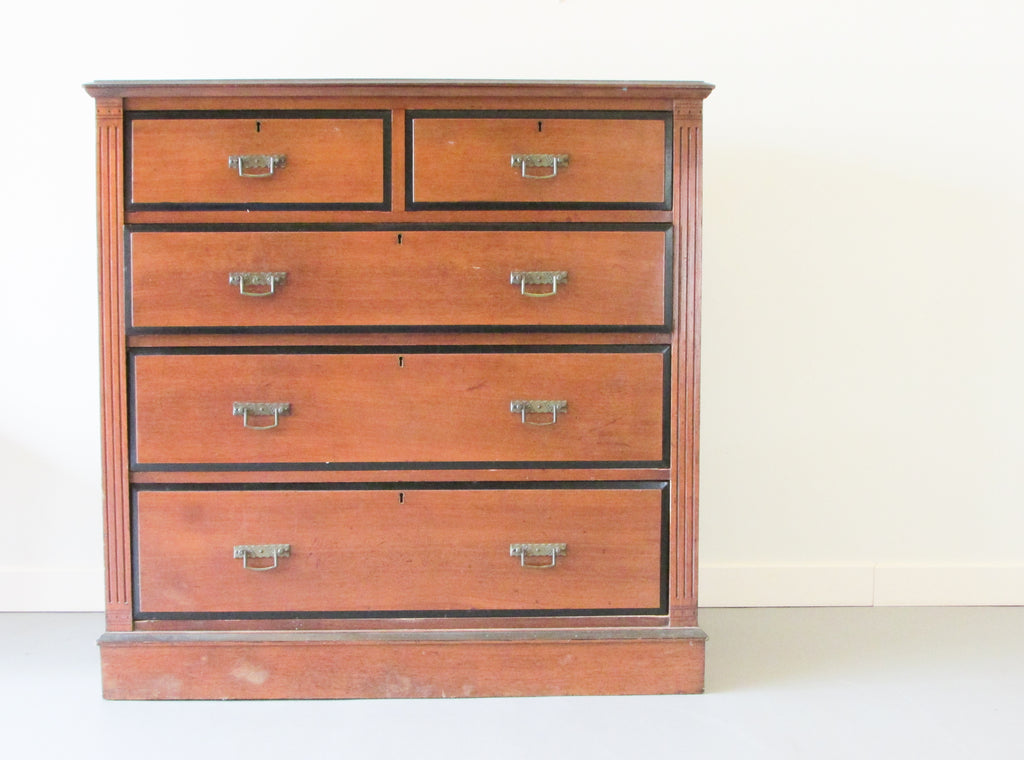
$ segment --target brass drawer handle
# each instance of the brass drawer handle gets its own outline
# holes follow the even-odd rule
[[[548,179],[556,177],[560,166],[565,169],[569,163],[569,154],[511,154],[511,167],[521,167],[521,177],[531,179]],[[527,173],[527,167],[537,167],[546,168],[550,167],[551,171],[546,174]]]
[[[568,273],[564,271],[511,271],[510,276],[510,284],[519,285],[523,296],[536,297],[546,297],[556,295],[559,284],[567,281]],[[539,284],[550,285],[550,290],[537,292],[527,290],[527,285],[537,285]]]
[[[287,278],[287,272],[230,272],[229,277],[229,285],[238,285],[240,294],[244,296],[261,297],[273,295],[278,284],[283,284]],[[247,290],[248,287],[266,288],[266,290]]]
[[[290,544],[266,544],[264,545],[237,545],[233,547],[233,559],[243,559],[243,569],[255,571],[265,571],[272,570],[278,567],[278,557],[290,557]],[[248,566],[248,558],[273,558],[273,564],[262,566]]]
[[[556,566],[558,556],[565,556],[567,552],[567,544],[563,543],[515,543],[510,545],[510,556],[517,556],[521,559],[521,567],[535,569],[548,569]],[[526,562],[526,557],[550,557],[550,563],[539,564]]]
[[[252,154],[248,155],[232,155],[228,157],[228,168],[237,169],[239,177],[254,178],[267,178],[273,176],[276,170],[286,167],[286,156],[278,154],[272,155]]]
[[[522,423],[539,426],[551,425],[556,424],[559,412],[563,414],[568,413],[568,402],[564,400],[513,400],[510,404],[510,413],[521,413]],[[527,420],[527,414],[551,414],[551,420],[546,422],[532,422]]]
[[[290,414],[290,403],[286,402],[233,402],[232,416],[243,416],[243,427],[253,430],[268,430],[278,426],[280,416]],[[249,421],[249,416],[259,417],[273,416],[274,420],[273,424],[263,426],[251,425]]]

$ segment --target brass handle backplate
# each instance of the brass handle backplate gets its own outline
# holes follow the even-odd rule
[[[234,402],[232,408],[232,416],[243,416],[243,426],[252,430],[268,430],[278,426],[280,416],[291,414],[290,402]],[[250,417],[270,417],[274,418],[273,424],[260,426],[249,424]]]
[[[511,166],[521,168],[521,177],[531,179],[549,179],[557,177],[559,167],[566,168],[569,163],[569,154],[511,154]],[[550,168],[550,172],[543,174],[530,173],[526,169],[535,167]]]
[[[568,271],[511,271],[510,276],[510,284],[520,285],[521,295],[532,297],[546,297],[555,295],[558,289],[558,285],[567,281]],[[541,291],[528,290],[526,285],[549,285],[550,289]]]
[[[233,547],[233,559],[243,559],[243,569],[255,571],[265,571],[272,570],[278,567],[278,557],[290,557],[290,544],[265,544],[263,545],[237,545]],[[250,558],[273,558],[273,564],[261,566],[252,566],[247,563]]]
[[[272,155],[252,154],[248,155],[232,155],[228,157],[228,167],[237,170],[238,176],[249,178],[265,178],[272,177],[276,170],[286,167],[286,156],[278,154]]]
[[[237,285],[242,296],[263,297],[273,295],[276,290],[276,286],[285,282],[287,278],[287,272],[230,272],[228,281],[230,285]]]
[[[512,543],[510,547],[510,556],[518,556],[521,561],[521,566],[526,568],[541,569],[555,568],[557,561],[557,557],[567,555],[567,544],[563,543]],[[539,564],[526,561],[527,557],[550,557],[550,562]]]
[[[559,413],[564,414],[568,412],[568,402],[564,400],[512,400],[510,404],[510,412],[521,414],[522,423],[538,426],[551,425],[556,424]],[[551,421],[541,422],[532,422],[527,419],[527,414],[551,414]]]

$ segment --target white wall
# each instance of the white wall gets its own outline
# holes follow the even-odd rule
[[[1024,105],[1022,99],[1024,8],[1019,0],[814,2],[810,0],[604,3],[582,0],[331,2],[113,2],[29,5],[7,12],[1,59],[6,75],[2,120],[3,293],[0,299],[4,344],[0,376],[0,609],[101,609],[102,597],[92,100],[79,87],[92,79],[269,77],[390,78],[702,79],[718,85],[706,106],[701,594],[704,604],[1024,604],[1024,331],[1024,192]]]

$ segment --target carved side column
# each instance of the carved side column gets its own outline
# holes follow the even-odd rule
[[[126,631],[132,628],[130,525],[130,497],[128,465],[127,409],[125,400],[126,364],[124,296],[123,203],[123,108],[121,99],[97,99],[97,117],[99,277],[101,334],[103,483],[104,497],[104,526],[106,565],[106,604],[107,630]]]
[[[680,422],[676,432],[673,488],[674,496],[670,527],[676,549],[670,563],[670,613],[673,624],[696,625],[699,456],[700,327],[701,285],[701,135],[702,101],[677,101],[674,111],[674,205],[677,223],[675,245],[678,303],[674,370],[677,381],[677,396],[674,400]]]

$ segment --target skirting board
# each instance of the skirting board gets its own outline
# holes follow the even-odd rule
[[[794,564],[701,564],[698,598],[702,607],[819,606],[1011,606],[1024,605],[1024,564],[966,564],[844,563]]]
[[[1024,605],[1024,564],[915,564],[907,563],[735,564],[709,563],[700,566],[699,600],[702,607],[819,606],[1008,606]],[[102,569],[0,568],[0,611],[24,612],[75,611],[99,611],[103,609]]]

